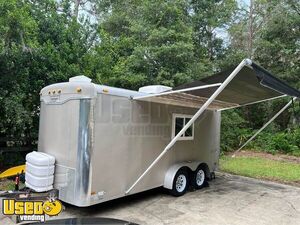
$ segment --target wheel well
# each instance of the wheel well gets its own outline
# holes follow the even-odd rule
[[[201,163],[198,167],[198,168],[202,168],[203,169],[205,173],[205,177],[209,179],[211,178],[210,170],[207,164],[205,163]]]
[[[191,167],[190,169],[188,166],[187,166],[184,166],[180,167],[177,171],[182,169],[187,171],[189,175],[190,174],[192,173]]]
[[[191,176],[196,169],[197,168],[201,167],[204,170],[206,178],[209,179],[211,178],[210,173],[210,171],[208,165],[205,163],[193,162],[191,163],[181,163],[175,164],[169,168],[165,175],[163,187],[167,188],[168,189],[172,189],[173,184],[173,180],[178,170],[183,169],[187,171],[190,176],[189,178],[191,178]]]

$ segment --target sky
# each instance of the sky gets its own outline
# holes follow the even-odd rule
[[[244,4],[248,6],[250,5],[250,0],[238,0],[239,5],[240,4]]]

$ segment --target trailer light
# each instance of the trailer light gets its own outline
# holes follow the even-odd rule
[[[55,94],[57,92],[55,90],[51,93]]]
[[[108,89],[103,89],[103,93],[108,93],[109,92]]]
[[[58,90],[58,94],[61,94],[61,90]]]
[[[51,91],[49,91],[48,93],[50,96],[51,92]]]
[[[77,90],[77,93],[79,93],[83,90],[80,88],[75,89]]]

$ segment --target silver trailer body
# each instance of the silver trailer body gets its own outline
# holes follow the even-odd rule
[[[88,206],[125,196],[128,189],[162,151],[174,136],[174,116],[179,115],[190,117],[196,113],[197,109],[160,103],[136,101],[132,98],[145,95],[139,92],[98,85],[88,82],[75,81],[47,86],[41,92],[41,107],[39,137],[38,151],[53,155],[56,159],[54,185],[59,191],[59,199],[76,206]],[[208,173],[215,171],[218,164],[220,140],[220,113],[216,110],[207,110],[194,122],[193,133],[193,138],[189,140],[179,140],[172,148],[133,189],[130,194],[136,193],[161,186],[171,189],[171,181],[175,170],[184,165],[194,171],[200,163],[206,163]]]
[[[146,93],[127,90],[90,83],[90,78],[80,77],[71,78],[70,82],[51,85],[41,90],[41,107],[38,151],[53,155],[56,159],[54,185],[59,191],[59,198],[64,201],[77,206],[87,206],[95,204],[161,186],[171,190],[177,189],[177,180],[181,194],[185,193],[190,175],[195,182],[193,186],[199,189],[198,181],[204,182],[205,178],[203,174],[207,177],[217,169],[220,149],[220,111],[289,96],[294,98],[269,121],[274,119],[295,100],[300,97],[300,92],[277,78],[263,68],[248,59],[244,59],[233,71],[225,71],[192,83],[182,85],[172,90],[161,86],[155,88],[162,91],[154,93]],[[250,141],[270,123],[269,122],[251,137]],[[144,87],[143,90],[151,90],[151,87]],[[175,192],[174,196],[180,196]]]

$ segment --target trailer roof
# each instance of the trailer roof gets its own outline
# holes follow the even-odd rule
[[[273,99],[286,96],[300,97],[300,92],[279,79],[263,68],[252,62],[251,65],[245,65],[237,74],[234,78],[216,98],[209,106],[208,109],[228,109]],[[209,77],[179,86],[170,91],[159,94],[137,97],[133,98],[137,100],[154,102],[197,108],[201,107],[206,101],[226,79],[229,75],[233,72],[234,68],[218,73]]]

